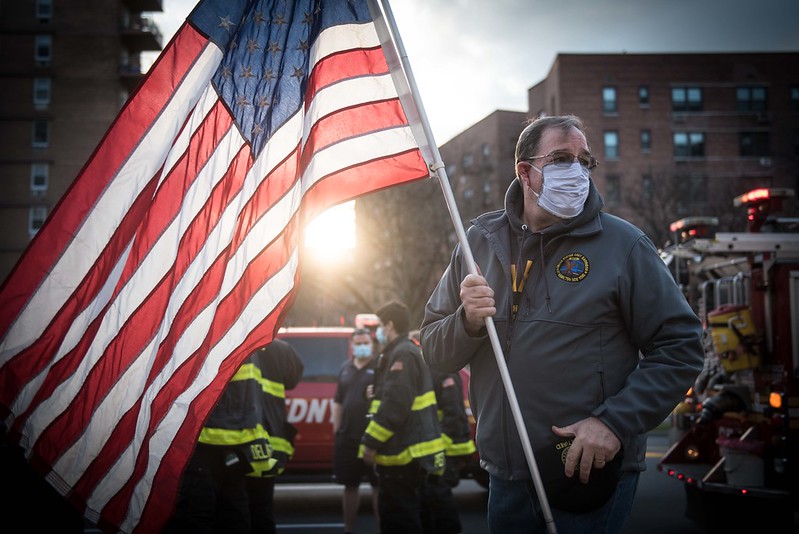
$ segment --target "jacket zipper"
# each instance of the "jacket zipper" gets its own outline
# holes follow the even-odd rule
[[[509,318],[505,344],[505,359],[510,354],[511,342],[515,325],[519,311],[514,315],[513,311],[514,297],[513,291],[511,291],[509,302]],[[516,276],[524,272],[521,265],[523,246],[527,236],[528,225],[523,224],[521,228],[522,230],[522,235],[519,241],[518,253],[516,263]],[[502,435],[507,435],[509,405],[503,403],[501,411],[501,421]],[[508,440],[503,441],[509,472],[513,474],[513,461]],[[511,288],[518,280],[511,280]],[[519,304],[521,305],[521,299]]]

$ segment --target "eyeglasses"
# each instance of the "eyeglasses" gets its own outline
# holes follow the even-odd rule
[[[539,159],[548,158],[552,160],[544,165],[552,164],[558,167],[568,167],[577,159],[582,167],[589,169],[595,168],[599,163],[596,158],[589,154],[581,154],[576,156],[566,151],[554,151],[546,155],[536,156],[528,158],[524,158],[523,161],[533,161]]]

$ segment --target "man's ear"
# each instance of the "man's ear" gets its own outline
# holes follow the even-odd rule
[[[531,170],[530,165],[522,162],[516,163],[516,173],[519,179],[523,190],[529,189],[531,186],[531,179],[529,175]]]

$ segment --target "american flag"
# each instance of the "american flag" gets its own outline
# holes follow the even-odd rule
[[[109,531],[156,532],[172,512],[180,477],[205,418],[231,376],[251,351],[269,342],[291,304],[298,285],[298,237],[304,223],[328,207],[366,193],[428,176],[427,166],[413,137],[366,0],[204,0],[198,4],[126,105],[0,290],[0,416],[35,468],[88,518]]]

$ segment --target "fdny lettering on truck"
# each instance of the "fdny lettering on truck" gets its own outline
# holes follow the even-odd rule
[[[286,398],[287,412],[287,419],[290,424],[304,423],[332,423],[332,398]]]

